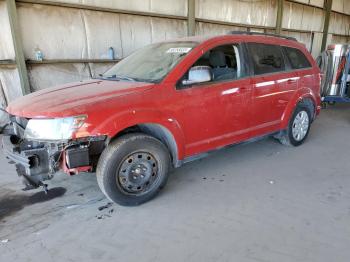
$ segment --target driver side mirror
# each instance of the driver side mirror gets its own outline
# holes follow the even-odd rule
[[[190,69],[188,73],[188,79],[183,80],[182,83],[184,85],[189,85],[193,84],[198,83],[208,82],[212,80],[212,72],[210,67],[208,66],[195,66],[191,68]]]

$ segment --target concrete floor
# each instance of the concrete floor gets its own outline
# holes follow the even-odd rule
[[[350,253],[350,114],[350,106],[337,106],[324,110],[313,126],[309,138],[303,146],[296,148],[285,147],[271,139],[231,148],[213,155],[206,159],[188,164],[172,173],[168,185],[155,200],[138,207],[129,208],[113,205],[101,211],[97,209],[108,202],[99,191],[94,174],[84,174],[70,178],[62,174],[50,182],[51,192],[47,198],[41,191],[22,192],[13,167],[0,155],[0,261],[124,261],[185,261],[294,262],[349,261]]]

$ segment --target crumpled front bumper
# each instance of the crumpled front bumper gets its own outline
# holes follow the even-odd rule
[[[26,187],[25,189],[31,189],[43,185],[42,182],[52,178],[54,173],[57,169],[54,164],[51,160],[48,149],[44,145],[32,143],[28,143],[20,144],[15,142],[18,142],[13,140],[17,137],[11,135],[4,135],[2,138],[2,145],[4,154],[11,164],[15,164],[18,175],[24,177],[23,181]]]
[[[45,185],[41,182],[52,178],[57,171],[61,170],[70,175],[73,175],[82,172],[92,171],[96,167],[99,156],[105,147],[106,136],[88,137],[84,139],[67,141],[47,142],[32,141],[21,138],[21,135],[14,134],[10,129],[10,134],[4,134],[1,140],[4,153],[9,160],[11,164],[15,164],[18,175],[22,177],[27,190]]]
[[[14,163],[23,165],[26,168],[30,168],[30,161],[27,154],[19,153],[15,146],[13,145],[11,141],[10,136],[3,136],[2,139],[2,144],[4,153],[6,157],[7,158],[12,162]]]

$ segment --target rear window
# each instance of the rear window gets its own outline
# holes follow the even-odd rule
[[[247,44],[249,51],[249,53],[252,58],[254,69],[255,75],[258,75],[279,72],[285,70],[283,55],[280,47],[275,45],[264,44],[258,43],[249,43]]]
[[[293,69],[298,69],[307,68],[311,67],[311,65],[307,58],[305,56],[300,50],[293,48],[287,47],[283,47],[292,68]]]

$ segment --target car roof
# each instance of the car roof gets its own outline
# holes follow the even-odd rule
[[[276,41],[276,44],[285,42],[283,43],[289,42],[287,43],[301,44],[294,38],[290,37],[271,34],[267,34],[251,32],[238,32],[234,31],[234,32],[226,34],[216,35],[211,35],[191,36],[178,38],[174,39],[170,39],[165,42],[174,42],[178,41],[189,42],[193,42],[202,43],[207,41],[211,41],[220,40],[224,38],[237,39],[251,41],[262,41],[268,39]]]

